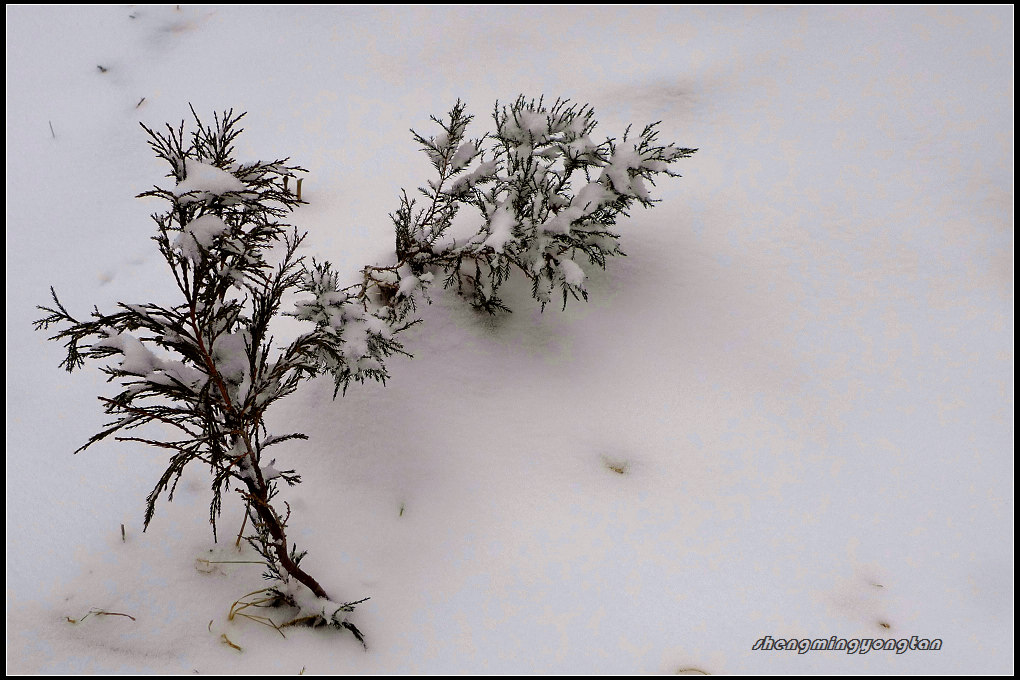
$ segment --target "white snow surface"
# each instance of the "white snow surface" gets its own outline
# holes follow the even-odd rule
[[[7,6],[7,671],[17,673],[678,673],[1012,673],[1013,669],[1013,11],[1011,7],[518,7],[28,6]],[[354,386],[335,402],[328,378],[309,383],[269,410],[269,431],[310,435],[273,446],[275,469],[296,469],[305,483],[283,491],[303,563],[338,604],[371,596],[350,617],[367,637],[367,652],[350,635],[304,629],[275,630],[227,613],[233,601],[264,586],[252,552],[233,548],[243,510],[232,492],[225,499],[217,544],[208,527],[208,470],[191,468],[142,534],[142,503],[164,469],[167,452],[134,442],[105,441],[72,455],[106,420],[96,396],[112,390],[95,366],[70,375],[57,367],[64,349],[30,327],[53,284],[73,315],[126,303],[176,304],[175,287],[153,244],[151,215],[165,205],[132,197],[167,180],[137,123],[155,127],[230,108],[247,112],[238,158],[289,158],[309,170],[293,222],[311,233],[302,252],[332,261],[353,279],[364,264],[391,263],[397,193],[433,178],[431,165],[409,137],[462,98],[476,117],[469,138],[490,130],[492,104],[521,94],[592,103],[600,122],[592,140],[661,119],[662,141],[701,149],[676,167],[685,177],[646,188],[663,202],[618,224],[624,251],[604,272],[585,266],[591,301],[540,312],[521,276],[502,295],[514,314],[481,316],[439,285],[402,341],[415,356],[391,358],[389,385]],[[869,653],[752,651],[766,634],[776,638],[940,638],[941,650]],[[130,359],[156,366],[126,338]]]

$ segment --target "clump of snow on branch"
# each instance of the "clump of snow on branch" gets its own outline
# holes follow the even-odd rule
[[[229,172],[210,163],[204,162],[191,158],[184,159],[185,177],[177,183],[174,192],[182,204],[205,200],[218,196],[222,196],[247,190],[244,182]]]

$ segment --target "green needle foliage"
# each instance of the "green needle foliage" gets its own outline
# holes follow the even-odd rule
[[[207,127],[193,111],[195,131],[185,134],[185,123],[159,131],[145,128],[154,153],[169,164],[169,187],[155,187],[139,196],[166,201],[168,210],[153,215],[156,243],[180,295],[177,306],[121,303],[112,314],[94,310],[85,320],[70,315],[51,288],[53,302],[35,328],[58,330],[52,339],[64,342],[67,354],[61,365],[70,372],[95,359],[119,391],[99,398],[112,420],[78,450],[110,437],[155,446],[168,451],[168,466],[146,500],[145,527],[151,520],[161,494],[171,499],[185,467],[194,462],[209,466],[212,494],[209,517],[215,534],[225,491],[236,491],[245,504],[253,533],[245,538],[266,562],[271,604],[295,606],[299,613],[287,624],[330,625],[364,638],[347,617],[357,602],[338,603],[299,565],[304,554],[288,540],[289,505],[279,502],[280,484],[295,485],[302,481],[294,470],[278,469],[265,450],[283,441],[307,438],[303,433],[272,434],[266,430],[265,413],[280,399],[294,392],[302,381],[329,373],[338,393],[353,381],[386,380],[388,357],[406,353],[396,334],[414,324],[416,306],[438,278],[490,314],[508,310],[497,292],[517,269],[530,279],[533,296],[543,307],[555,297],[587,299],[585,267],[605,267],[608,257],[621,254],[615,221],[635,205],[654,206],[649,189],[660,176],[675,177],[672,165],[696,150],[658,143],[655,123],[636,134],[595,142],[593,109],[558,100],[551,105],[521,97],[511,105],[494,107],[495,131],[473,139],[466,136],[472,118],[459,101],[444,118],[431,118],[441,129],[434,135],[412,134],[438,174],[412,198],[405,191],[392,218],[395,229],[395,263],[385,266],[365,266],[354,284],[346,285],[330,263],[305,259],[297,253],[307,234],[282,221],[302,202],[288,189],[286,179],[305,171],[286,160],[240,164],[232,154],[243,114],[226,111]],[[272,321],[282,314],[307,322],[306,332],[278,347],[271,332]],[[477,233],[459,243],[447,236],[455,219],[475,221]],[[168,438],[153,433],[152,424],[169,426],[176,435]],[[303,294],[292,310],[281,310],[285,297]]]

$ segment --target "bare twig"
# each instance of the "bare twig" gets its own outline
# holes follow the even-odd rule
[[[248,511],[249,505],[246,504],[245,512],[243,516],[243,521],[235,542],[235,546],[239,552],[241,549],[240,544],[242,537],[248,518]]]
[[[76,624],[82,622],[90,616],[117,616],[129,618],[133,621],[136,621],[135,617],[124,613],[112,612],[96,609],[92,609],[84,616],[79,619],[73,619],[69,617],[65,617],[69,623]]]

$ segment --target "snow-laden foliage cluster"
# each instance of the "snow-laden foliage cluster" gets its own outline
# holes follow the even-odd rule
[[[507,308],[496,293],[516,268],[531,279],[533,296],[544,306],[556,295],[587,299],[585,266],[604,267],[609,256],[622,254],[614,224],[632,205],[653,206],[649,188],[659,176],[677,176],[670,166],[695,150],[657,143],[656,125],[646,126],[639,135],[593,142],[594,114],[590,107],[521,99],[494,110],[495,132],[472,140],[466,136],[471,117],[459,101],[444,119],[433,118],[442,131],[430,136],[412,133],[439,175],[420,190],[423,205],[404,194],[392,218],[396,233],[395,263],[364,267],[356,282],[347,286],[332,265],[296,255],[307,234],[282,222],[301,202],[287,187],[287,179],[305,170],[284,160],[239,164],[232,150],[242,115],[226,112],[207,127],[195,114],[196,130],[186,136],[184,123],[159,132],[145,127],[153,151],[170,165],[169,181],[139,196],[167,201],[168,210],[153,215],[156,242],[181,297],[177,306],[121,303],[112,314],[96,310],[84,321],[70,315],[52,290],[53,304],[35,327],[59,329],[53,339],[64,341],[67,355],[62,364],[69,372],[94,359],[120,391],[100,400],[113,420],[78,450],[111,436],[168,450],[169,465],[146,501],[145,526],[152,519],[159,496],[172,495],[185,467],[194,461],[208,465],[212,479],[211,521],[215,532],[224,492],[234,489],[242,496],[253,533],[245,538],[265,560],[271,584],[257,602],[295,607],[298,614],[286,624],[330,625],[363,637],[346,616],[356,603],[337,604],[299,564],[304,554],[286,539],[289,506],[279,509],[279,484],[298,485],[301,477],[266,457],[267,448],[283,441],[306,438],[303,433],[272,434],[265,429],[265,411],[308,378],[329,374],[338,392],[354,381],[387,379],[386,358],[405,351],[395,336],[416,322],[412,315],[437,276],[491,314]],[[307,330],[288,344],[276,346],[270,325],[282,313],[308,323]],[[447,236],[455,220],[471,220],[477,232],[460,242]],[[170,426],[176,437],[162,438],[146,425]],[[290,294],[298,297],[293,309],[281,309]]]
[[[341,288],[339,276],[330,263],[314,261],[306,270],[302,288],[313,297],[300,299],[290,314],[301,320],[313,322],[316,328],[315,336],[322,339],[317,344],[316,369],[334,376],[336,388],[334,395],[352,381],[363,382],[367,379],[383,381],[388,377],[384,360],[394,353],[407,354],[394,335],[417,322],[407,320],[415,305],[411,288],[394,278],[401,268],[366,267],[363,283]]]
[[[508,311],[496,292],[516,268],[531,279],[533,296],[544,306],[558,293],[565,308],[568,297],[587,299],[585,266],[605,267],[608,256],[622,255],[615,223],[635,203],[649,208],[655,201],[648,190],[658,176],[678,176],[670,167],[696,150],[657,143],[657,124],[648,125],[635,137],[628,128],[620,139],[592,140],[596,124],[592,108],[558,100],[551,105],[521,97],[509,106],[496,105],[493,115],[496,131],[473,140],[466,135],[471,118],[459,101],[445,119],[433,118],[442,131],[430,136],[412,133],[439,175],[418,191],[425,197],[424,208],[404,193],[399,209],[391,216],[396,228],[398,258],[409,266],[410,274],[418,276],[437,268],[443,272],[445,284],[469,293],[475,306],[491,312]],[[477,232],[459,244],[445,238],[454,220],[474,222]],[[402,288],[411,286],[402,278]]]

